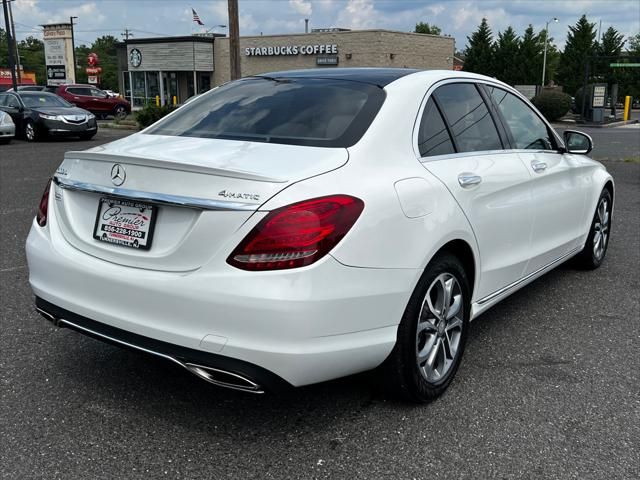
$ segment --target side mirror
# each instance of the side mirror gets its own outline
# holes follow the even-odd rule
[[[563,135],[567,153],[588,155],[593,149],[593,143],[591,137],[585,133],[573,130],[565,130]]]

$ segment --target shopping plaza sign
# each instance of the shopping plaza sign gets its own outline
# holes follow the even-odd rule
[[[280,56],[297,55],[334,54],[338,54],[338,46],[335,44],[317,44],[315,45],[292,45],[278,46],[256,47],[248,47],[244,49],[246,56]]]

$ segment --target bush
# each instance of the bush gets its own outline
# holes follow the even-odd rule
[[[160,119],[173,111],[175,107],[169,105],[161,106],[157,106],[154,104],[148,104],[143,108],[135,113],[135,117],[138,124],[141,128],[145,128],[150,125],[154,123]]]
[[[543,114],[548,121],[552,122],[564,116],[571,109],[571,97],[564,93],[557,91],[544,91],[533,98],[532,101],[533,105]]]

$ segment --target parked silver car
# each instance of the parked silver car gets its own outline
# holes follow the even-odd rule
[[[6,114],[5,112],[0,110],[0,144],[8,144],[15,135],[15,125],[10,115]]]

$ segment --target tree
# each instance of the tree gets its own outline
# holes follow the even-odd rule
[[[630,55],[639,56],[640,54],[640,33],[639,33],[634,36],[629,38],[628,45],[629,43],[629,47],[628,51],[632,54]]]
[[[517,60],[520,48],[520,40],[510,25],[504,32],[498,34],[498,39],[494,48],[494,72],[496,77],[506,83],[512,85],[518,84],[520,77],[520,66]]]
[[[589,23],[585,15],[583,15],[574,26],[570,26],[564,51],[562,54],[557,76],[559,81],[563,86],[566,93],[573,95],[576,91],[583,83],[585,68],[586,64],[594,54],[597,46],[595,40],[596,36],[595,23]]]
[[[431,25],[428,23],[418,22],[415,27],[414,33],[427,34],[437,35],[441,35],[441,28],[435,25]]]
[[[541,80],[544,49],[544,31],[540,34],[535,34],[533,26],[529,25],[522,38],[518,55],[518,63],[520,67],[520,83],[527,85],[533,85],[540,84]]]
[[[7,37],[6,33],[4,29],[0,28],[0,67],[8,67],[9,63],[8,62],[8,48]]]
[[[487,22],[486,18],[483,18],[477,30],[469,37],[467,37],[468,42],[468,46],[465,52],[465,62],[463,68],[464,71],[472,72],[490,76],[494,76],[493,63],[494,47],[491,30]]]
[[[605,57],[620,57],[625,42],[624,35],[620,34],[615,28],[609,27],[601,38],[601,42],[597,46],[596,51],[598,55],[604,57],[597,62],[597,68],[595,73],[601,75],[610,88],[612,84],[620,82],[624,74],[619,70],[613,69],[608,65],[621,59],[607,58]]]
[[[46,84],[46,71],[45,64],[44,45],[43,41],[33,36],[30,36],[18,43],[18,49],[20,56],[20,61],[25,71],[35,71],[37,84]]]

